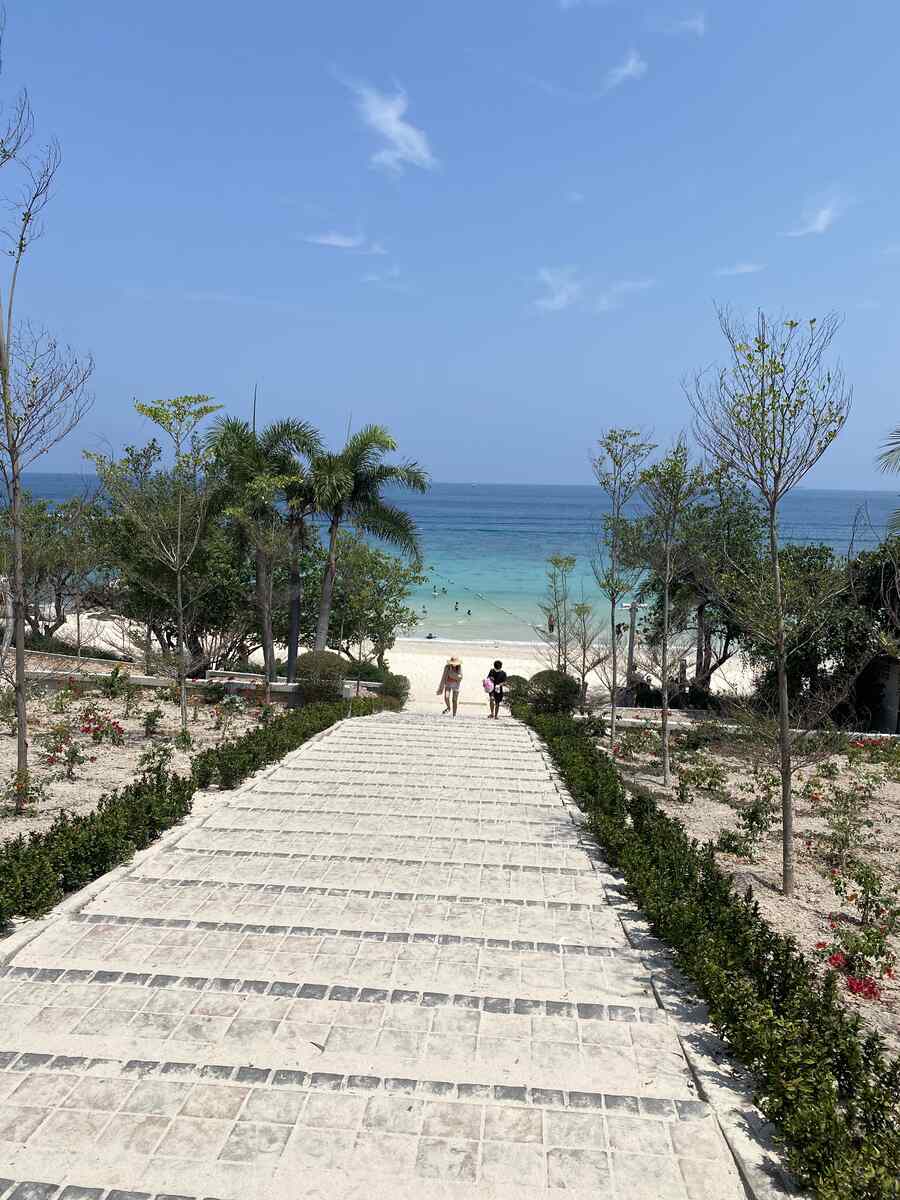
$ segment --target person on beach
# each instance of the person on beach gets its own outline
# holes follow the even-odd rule
[[[458,699],[462,676],[462,664],[458,657],[452,656],[445,665],[437,693],[439,695],[443,693],[445,705],[444,714],[452,712],[453,717],[457,716]]]
[[[500,707],[504,699],[504,688],[507,678],[507,674],[502,668],[502,660],[495,660],[492,668],[488,673],[488,678],[493,682],[493,689],[488,693],[489,703],[489,719],[498,719]]]

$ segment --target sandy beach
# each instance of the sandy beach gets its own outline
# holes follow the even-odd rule
[[[520,675],[527,678],[548,666],[545,647],[538,643],[490,641],[472,642],[468,641],[400,639],[387,658],[392,671],[406,676],[411,682],[409,705],[418,708],[443,709],[443,700],[436,694],[444,664],[453,653],[462,661],[463,680],[460,692],[460,707],[471,712],[476,706],[487,712],[487,697],[481,684],[496,659],[501,660],[508,675]]]

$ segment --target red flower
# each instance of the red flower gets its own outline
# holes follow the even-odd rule
[[[816,943],[815,948],[819,950],[827,948],[828,944],[826,941],[820,941]]]
[[[846,955],[842,951],[837,951],[829,956],[827,960],[828,964],[834,968],[839,970],[845,968],[847,961]]]
[[[880,998],[880,990],[872,977],[862,977],[848,976],[847,981],[847,986],[851,993],[858,995],[865,999],[876,1000]]]

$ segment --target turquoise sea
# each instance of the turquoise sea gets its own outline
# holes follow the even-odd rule
[[[420,625],[413,636],[472,641],[489,640],[533,641],[540,616],[537,603],[544,590],[545,564],[550,554],[576,555],[575,587],[590,600],[597,596],[590,565],[596,534],[604,509],[597,487],[471,484],[437,484],[424,496],[397,495],[396,501],[413,515],[421,531],[428,579],[411,601],[420,613]],[[900,503],[895,492],[798,489],[783,501],[781,530],[783,541],[825,542],[845,554],[852,538],[856,549],[872,545],[880,539],[889,516]],[[26,484],[34,495],[60,501],[82,490],[86,480],[81,475],[36,473],[26,477]]]

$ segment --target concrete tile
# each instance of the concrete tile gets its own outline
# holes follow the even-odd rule
[[[607,1119],[607,1124],[610,1146],[613,1150],[628,1151],[637,1154],[672,1154],[666,1123],[643,1118],[609,1117]]]
[[[540,1143],[542,1139],[542,1112],[538,1109],[511,1106],[497,1108],[486,1105],[484,1119],[484,1140],[529,1143]]]
[[[607,1154],[602,1150],[582,1148],[553,1148],[548,1152],[547,1161],[549,1187],[566,1190],[585,1189],[594,1197],[612,1196],[612,1178]]]
[[[294,1133],[284,1154],[282,1161],[286,1167],[295,1167],[300,1170],[342,1170],[352,1159],[355,1134],[339,1131],[299,1127]]]
[[[23,1078],[19,1077],[21,1081],[9,1098],[9,1104],[37,1107],[55,1107],[71,1092],[76,1082],[75,1076],[48,1074],[27,1075]]]
[[[681,1158],[679,1164],[690,1200],[720,1200],[722,1196],[740,1195],[741,1184],[733,1163],[701,1161]]]
[[[270,1088],[254,1088],[240,1115],[239,1119],[289,1125],[293,1126],[300,1118],[309,1098],[306,1093],[299,1091],[292,1091]]]
[[[674,1160],[655,1155],[626,1154],[613,1152],[611,1158],[614,1184],[616,1195],[631,1200],[689,1200],[686,1185]],[[727,1190],[715,1199],[722,1200],[730,1194]]]
[[[29,1107],[17,1107],[7,1103],[0,1114],[0,1143],[6,1143],[21,1144],[26,1142],[48,1114],[48,1110],[43,1108]]]
[[[115,1118],[114,1125],[116,1144],[122,1154],[149,1155],[153,1153],[171,1123],[168,1117],[152,1115],[136,1115],[120,1112]]]
[[[415,1165],[416,1175],[426,1178],[442,1179],[468,1183],[475,1183],[478,1163],[478,1142],[455,1139],[423,1138],[418,1143]]]
[[[424,1120],[425,1102],[409,1097],[395,1097],[379,1095],[370,1098],[367,1102],[363,1119],[364,1130],[415,1134],[420,1132]]]
[[[61,1109],[50,1113],[31,1140],[31,1145],[43,1148],[68,1150],[75,1146],[82,1150],[85,1144],[93,1144],[111,1120],[111,1114],[107,1112],[91,1112]]]
[[[238,1122],[231,1131],[219,1155],[220,1159],[227,1162],[253,1163],[279,1158],[286,1144],[291,1130],[288,1126],[266,1123]]]
[[[61,1107],[112,1112],[118,1110],[125,1102],[135,1086],[133,1080],[96,1078],[80,1078],[62,1102]]]
[[[232,1121],[178,1116],[171,1124],[155,1151],[155,1156],[172,1157],[187,1159],[203,1159],[214,1158],[222,1147],[232,1127]]]
[[[605,1124],[602,1116],[585,1113],[576,1113],[549,1109],[544,1112],[545,1141],[547,1145],[571,1148],[580,1148],[601,1149],[607,1147],[607,1138]]]
[[[449,1102],[431,1101],[426,1104],[423,1125],[423,1135],[430,1138],[471,1139],[477,1140],[481,1137],[482,1117],[482,1109],[480,1105],[474,1105],[461,1102]]]
[[[239,1113],[250,1090],[246,1087],[228,1085],[196,1084],[191,1091],[180,1110],[180,1117],[191,1117],[217,1119],[235,1119]]]
[[[544,1156],[540,1149],[519,1143],[501,1142],[484,1142],[482,1149],[480,1181],[492,1184],[515,1184],[521,1187],[539,1188],[544,1186]]]
[[[365,1097],[343,1094],[311,1093],[303,1112],[302,1125],[315,1128],[356,1129],[360,1124],[366,1104]]]
[[[354,1145],[353,1156],[354,1166],[365,1172],[370,1172],[374,1175],[404,1175],[412,1172],[416,1161],[418,1145],[418,1139],[411,1135],[364,1131],[358,1133]]]
[[[173,1116],[178,1112],[187,1097],[192,1085],[160,1080],[141,1080],[136,1085],[132,1093],[123,1104],[123,1112],[150,1113],[162,1115]]]

